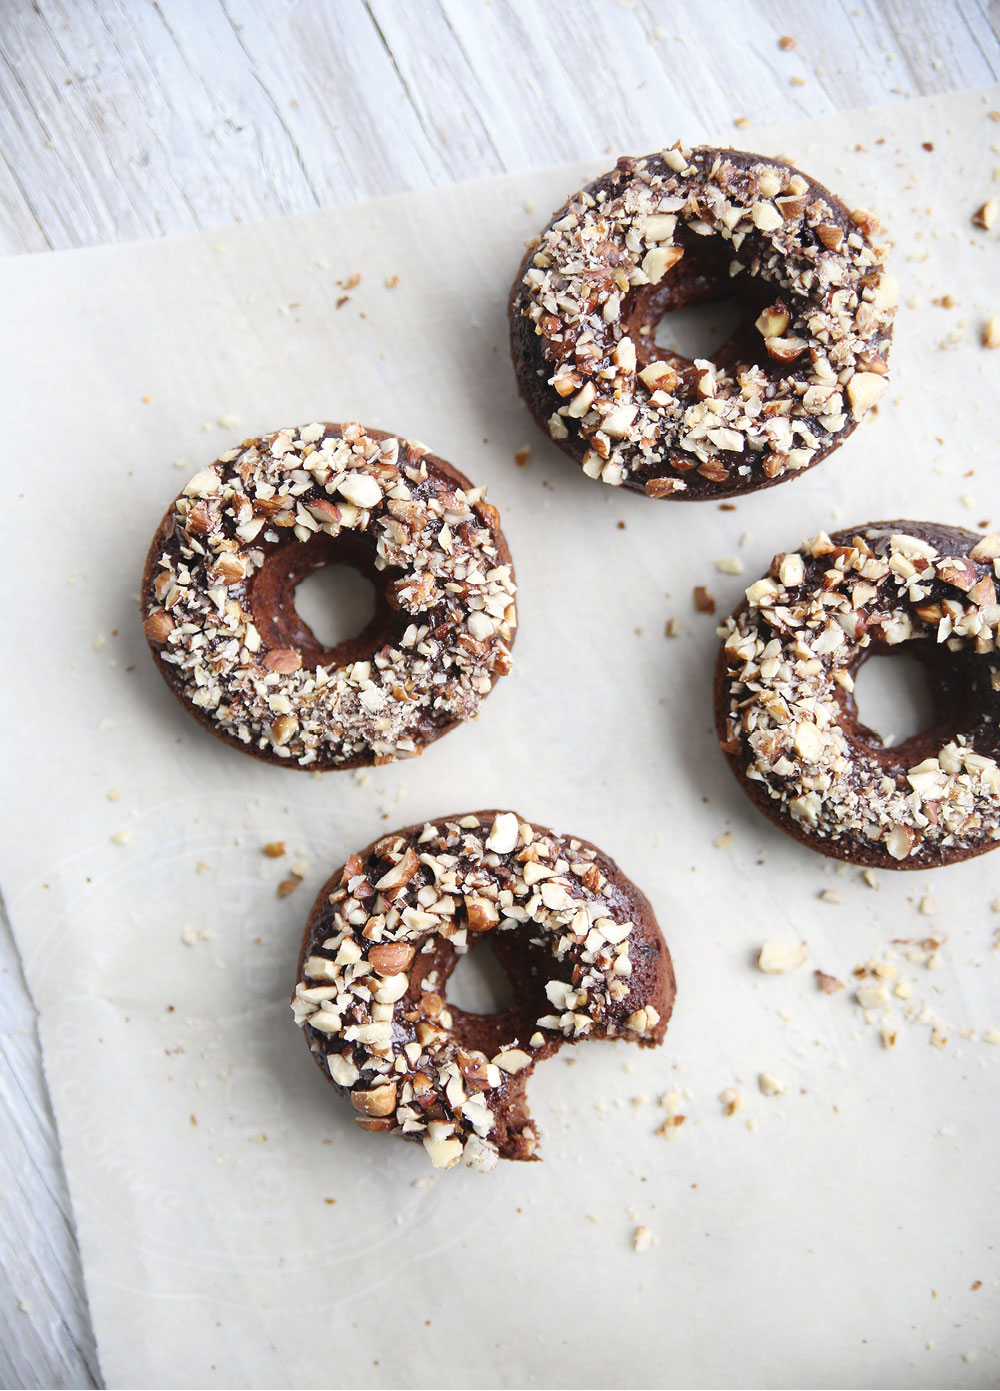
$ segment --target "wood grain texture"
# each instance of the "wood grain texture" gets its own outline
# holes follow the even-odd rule
[[[36,252],[182,232],[585,157],[647,151],[677,137],[732,133],[734,143],[753,147],[753,126],[989,83],[1000,75],[1000,5],[982,0],[718,0],[695,6],[683,0],[93,0],[6,0],[0,7],[0,253]],[[48,1106],[32,1009],[6,923],[0,921],[0,1120],[6,1140],[0,1151],[0,1384],[11,1386],[92,1386],[99,1380],[54,1124]],[[792,50],[778,47],[782,34],[796,39]]]

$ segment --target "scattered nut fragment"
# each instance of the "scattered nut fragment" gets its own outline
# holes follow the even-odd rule
[[[834,890],[828,888],[821,891],[819,895],[820,900],[826,903],[834,905],[838,905],[842,904],[842,896]]]
[[[665,636],[669,638],[673,638],[679,635],[681,631],[681,626],[679,622],[676,618],[671,618],[666,621],[665,628]]]
[[[796,41],[794,37],[787,35],[782,35],[779,40],[779,48],[783,51],[790,51],[795,49],[796,45]]]
[[[719,1095],[719,1100],[723,1105],[726,1116],[732,1116],[744,1107],[744,1101],[742,1095],[734,1088],[730,1087],[723,1090]]]
[[[637,1252],[641,1252],[649,1249],[656,1243],[657,1239],[653,1233],[645,1226],[640,1225],[635,1228],[633,1235],[633,1249]]]
[[[268,858],[281,858],[286,852],[286,842],[282,841],[272,841],[264,845],[263,852]]]
[[[744,573],[744,564],[741,558],[737,556],[730,556],[721,558],[715,562],[715,567],[718,572],[731,575],[740,575]]]
[[[734,837],[732,833],[727,831],[713,840],[714,847],[720,850],[728,848],[733,843]]]
[[[695,586],[693,590],[693,602],[695,610],[701,613],[712,614],[716,613],[716,601],[713,595],[703,586]]]
[[[531,452],[530,446],[525,445],[516,450],[513,457],[516,465],[522,468],[526,466]]]
[[[759,1073],[758,1083],[761,1093],[766,1096],[783,1095],[787,1090],[787,1084],[776,1074],[768,1072]]]
[[[1000,203],[995,197],[991,197],[973,214],[972,221],[975,226],[989,231],[996,223],[1000,207]]]
[[[818,986],[824,993],[829,994],[837,993],[845,988],[844,983],[832,975],[816,969],[814,973]]]
[[[760,950],[758,957],[758,967],[762,972],[772,974],[782,974],[789,973],[801,967],[807,960],[807,953],[801,943],[785,944],[766,940]]]
[[[982,332],[982,343],[985,348],[992,349],[1000,347],[1000,316],[992,315],[987,322]]]
[[[938,907],[936,901],[929,892],[924,894],[919,903],[919,911],[922,915],[929,916],[935,915],[938,911]]]
[[[123,845],[128,843],[132,837],[132,831],[126,828],[114,833],[110,838],[113,843]]]
[[[875,872],[870,868],[865,868],[862,873],[862,877],[867,886],[877,891],[880,886],[878,878]]]

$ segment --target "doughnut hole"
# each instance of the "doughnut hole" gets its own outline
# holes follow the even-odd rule
[[[372,549],[351,537],[315,536],[308,541],[285,546],[268,556],[251,581],[247,599],[252,618],[267,648],[292,648],[300,653],[303,667],[336,666],[370,659],[395,633],[403,630],[402,616],[391,608],[385,596],[385,577],[375,569]],[[367,581],[374,591],[365,605],[360,583],[353,583],[350,609],[341,616],[333,612],[317,634],[296,607],[296,590],[301,583],[323,571],[329,573],[333,582],[344,567],[350,567],[360,579]],[[314,614],[323,601],[322,592],[310,587],[308,610]],[[339,630],[356,628],[356,623],[364,623],[360,630],[334,641],[329,641]],[[336,603],[337,591],[325,591],[332,610]]]
[[[474,943],[474,948],[458,958],[447,982],[446,993],[449,1006],[467,1015],[493,1016],[508,1012],[514,1003],[514,992],[508,975],[486,943]]]
[[[677,236],[685,254],[656,285],[644,286],[627,294],[621,312],[623,327],[635,345],[638,371],[658,360],[667,361],[681,377],[685,395],[696,396],[699,371],[694,365],[694,358],[708,359],[719,368],[730,372],[754,364],[775,380],[787,375],[794,364],[776,362],[769,357],[756,321],[762,311],[781,296],[780,288],[745,270],[735,277],[728,272],[733,248],[716,237],[701,237],[682,229]],[[791,295],[783,298],[791,314],[795,313]],[[677,333],[673,333],[671,319],[677,314]]]
[[[314,571],[299,582],[294,595],[295,606],[299,617],[312,632],[317,642],[329,651],[361,633],[375,617],[375,592],[372,583],[361,571],[350,565],[334,563]]]
[[[855,693],[840,692],[843,728],[850,742],[859,745],[888,771],[906,770],[937,754],[944,745],[962,734],[977,751],[994,757],[1000,745],[1000,697],[992,690],[990,659],[968,651],[954,652],[932,639],[914,639],[896,647],[877,642],[863,653],[853,670]]]

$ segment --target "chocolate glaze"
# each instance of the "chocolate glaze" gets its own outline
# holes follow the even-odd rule
[[[925,669],[932,710],[931,725],[900,744],[885,746],[880,735],[860,722],[853,693],[839,689],[840,727],[850,747],[881,765],[902,786],[908,771],[960,734],[977,754],[1000,760],[1000,694],[991,688],[990,655],[965,650],[953,653],[931,633],[891,646],[872,628],[872,644],[856,654],[846,668],[852,677],[871,656],[901,652],[918,660]],[[733,749],[727,739],[731,679],[724,647],[717,658],[714,686],[715,721],[723,753],[738,782],[756,807],[782,831],[821,854],[862,866],[896,870],[925,870],[963,861],[997,847],[998,841],[984,837],[946,846],[925,840],[917,851],[900,862],[889,855],[883,846],[860,836],[835,838],[812,834],[790,815],[785,804],[767,792],[765,784],[745,776],[750,760],[745,744]],[[877,550],[877,537],[903,533],[933,545],[941,556],[965,557],[984,537],[964,529],[932,523],[896,520],[851,527],[829,536],[833,545],[849,547],[858,534]],[[822,589],[823,558],[807,563],[804,583],[788,590],[791,602],[814,587]],[[955,588],[935,579],[927,602],[958,597]],[[979,578],[995,576],[992,561],[973,561]],[[734,612],[734,618],[748,609],[745,599]],[[906,609],[906,603],[897,596],[893,605]]]
[[[803,365],[776,363],[768,356],[754,322],[762,309],[776,298],[776,285],[747,272],[733,279],[728,270],[733,247],[719,238],[697,235],[679,219],[674,241],[684,248],[684,255],[658,285],[629,290],[622,303],[621,316],[636,348],[639,371],[656,359],[670,362],[695,400],[694,379],[698,375],[692,360],[655,345],[654,329],[664,313],[689,305],[734,298],[741,311],[740,324],[708,357],[718,367],[732,372],[742,366],[757,365],[773,380],[804,381],[807,375]],[[515,277],[508,304],[512,356],[519,392],[539,428],[549,437],[548,419],[564,401],[549,383],[555,364],[545,355],[545,342],[526,313],[522,282],[536,252],[533,246],[525,255]],[[814,468],[852,433],[858,422],[849,412],[845,426],[835,434],[827,432],[816,455],[806,469],[790,470],[770,479],[757,467],[748,480],[734,472],[745,456],[725,450],[718,457],[733,470],[725,482],[713,482],[697,474],[692,456],[675,450],[668,456],[671,468],[681,468],[687,491],[669,494],[672,500],[721,499],[773,486]],[[809,185],[808,197],[825,201],[830,207],[830,219],[847,234],[858,230],[844,204],[822,184],[779,160],[747,152],[719,149],[710,151],[744,171],[761,162],[801,175]],[[586,187],[590,195],[613,194],[637,161],[623,157],[616,167]],[[589,440],[575,429],[576,421],[563,418],[569,432],[567,439],[552,441],[579,465],[590,447]],[[622,486],[644,494],[647,481],[668,474],[662,463],[654,466],[640,462]],[[749,231],[739,254],[753,265],[757,248],[764,245],[760,232]],[[792,312],[807,300],[783,290],[780,295]],[[666,168],[659,153],[645,157],[651,169],[661,172]],[[802,245],[819,245],[812,229],[802,226]],[[572,198],[554,213],[545,230],[567,214]]]
[[[556,961],[552,953],[530,942],[531,923],[516,928],[473,934],[471,950],[492,951],[510,983],[516,1001],[509,1009],[494,1015],[475,1015],[448,1004],[453,1020],[450,1036],[463,1048],[479,1050],[490,1059],[503,1046],[514,1043],[530,1055],[531,1062],[515,1075],[504,1074],[501,1086],[484,1094],[496,1121],[490,1136],[504,1159],[535,1159],[533,1135],[524,1088],[537,1062],[552,1056],[565,1044],[577,1042],[551,1030],[538,1030],[536,1019],[553,1011],[544,986],[555,977],[566,978],[567,966]],[[595,853],[595,862],[610,883],[609,906],[617,920],[630,920],[636,925],[628,946],[633,966],[627,997],[612,1009],[608,1021],[585,1037],[608,1038],[608,1023],[619,1024],[642,1005],[654,1005],[661,1018],[647,1037],[635,1040],[645,1047],[662,1043],[677,991],[670,955],[648,899],[610,857],[577,836],[578,845]],[[414,1038],[413,1025],[400,1022],[399,1013],[420,1009],[423,980],[434,970],[440,974],[434,993],[447,999],[446,984],[459,959],[449,940],[435,935],[433,952],[417,953],[407,973],[410,985],[397,1013],[394,1033],[401,1042]],[[322,953],[321,943],[330,935],[334,914],[328,898],[342,884],[345,866],[341,866],[321,889],[308,918],[298,959],[297,981],[309,956]],[[423,822],[383,836],[358,853],[361,869],[373,883],[391,864],[379,848],[402,838],[418,851]],[[314,1058],[327,1081],[346,1099],[352,1090],[334,1083],[326,1063],[327,1051],[334,1046],[329,1035],[311,1028],[306,1020],[304,1031]],[[495,808],[472,813],[488,829],[497,813]],[[470,813],[434,818],[434,825],[460,821]],[[542,1046],[532,1047],[527,1040],[538,1031],[546,1038]],[[543,826],[533,826],[537,834],[566,842]],[[404,1135],[408,1139],[420,1141],[421,1135]]]

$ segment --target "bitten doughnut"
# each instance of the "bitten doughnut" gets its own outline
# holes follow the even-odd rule
[[[528,250],[515,280],[510,303],[512,350],[519,388],[536,421],[589,476],[661,499],[718,499],[770,486],[815,465],[841,443],[884,392],[897,286],[883,269],[884,249],[871,240],[881,230],[871,213],[849,210],[823,186],[783,162],[732,150],[678,145],[643,158],[629,158],[570,198]],[[654,330],[663,313],[690,304],[737,296],[742,324],[710,358],[689,359],[656,346]]]
[[[322,889],[306,926],[292,1007],[321,1071],[353,1105],[356,1125],[422,1142],[434,1166],[446,1169],[459,1162],[486,1172],[501,1158],[533,1159],[537,1138],[525,1101],[525,1083],[538,1061],[581,1039],[624,1037],[648,1046],[662,1042],[675,993],[671,961],[649,902],[609,858],[586,841],[557,835],[508,811],[483,811],[398,830],[349,858]],[[516,1001],[508,1011],[493,1015],[468,1014],[447,1001],[447,982],[460,954],[487,942],[510,980]]]
[[[816,850],[860,865],[920,870],[960,861],[993,848],[1000,839],[1000,666],[996,578],[1000,571],[1000,534],[981,535],[931,523],[890,521],[815,537],[799,550],[776,555],[768,576],[747,588],[745,601],[729,620],[716,678],[716,722],[728,763],[755,804],[781,828]],[[933,697],[932,726],[890,748],[859,721],[852,691],[857,670],[872,653],[904,650],[924,663]]]
[[[321,770],[353,767],[419,755],[428,744],[476,712],[497,678],[508,671],[516,621],[514,571],[496,511],[462,474],[418,444],[354,424],[310,424],[246,441],[194,476],[168,510],[149,549],[142,589],[145,632],[161,673],[183,706],[215,735],[259,758],[286,766]],[[336,563],[353,565],[376,587],[376,615],[360,634],[328,650],[294,610],[294,588],[312,571]]]

